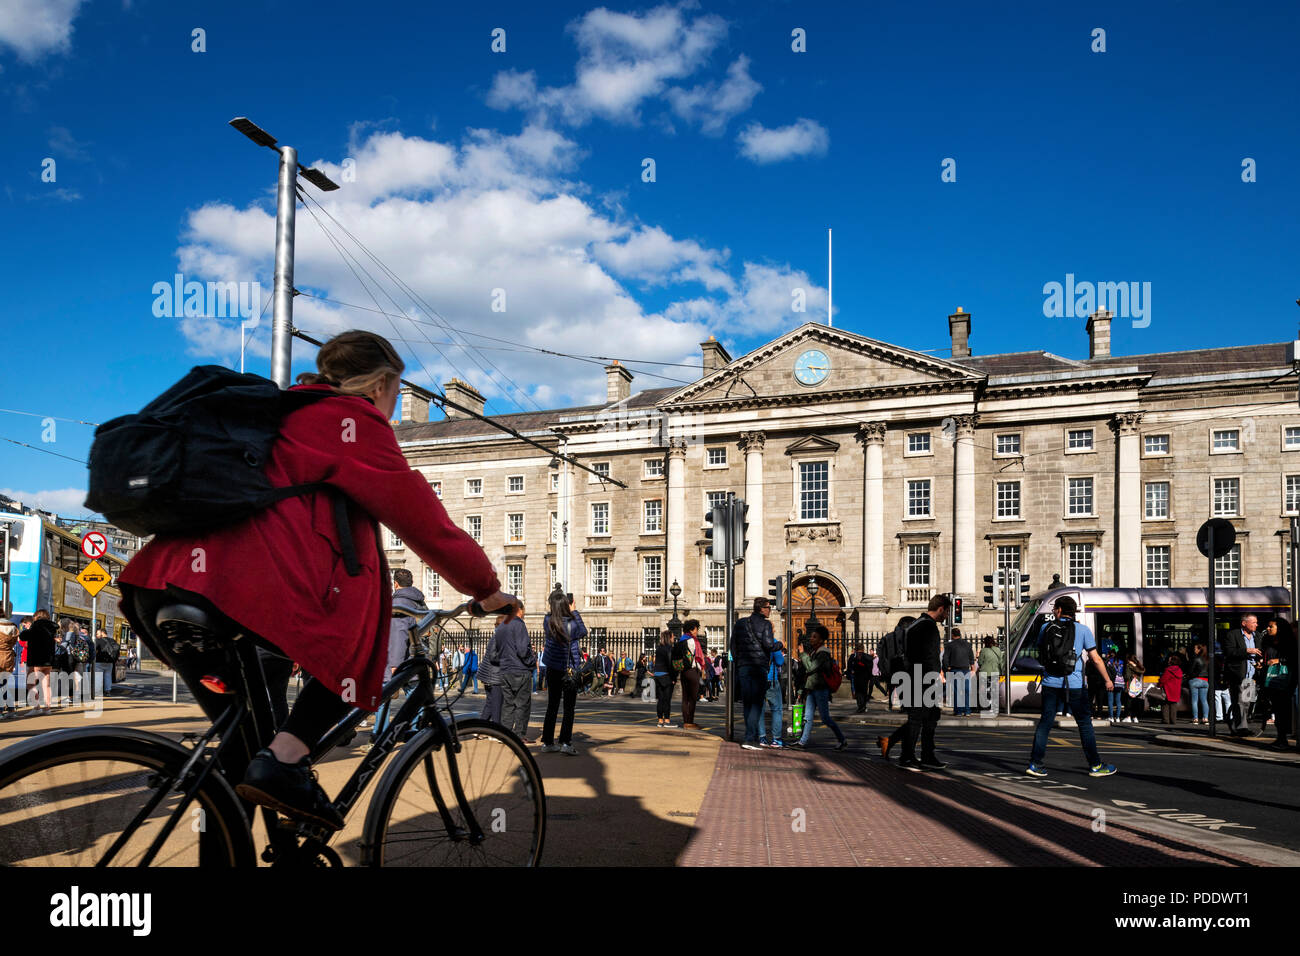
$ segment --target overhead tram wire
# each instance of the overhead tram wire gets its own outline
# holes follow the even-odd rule
[[[444,408],[450,407],[465,415],[485,423],[562,461],[566,461],[573,465],[625,490],[629,487],[626,483],[602,474],[593,468],[562,452],[555,448],[550,448],[522,434],[516,430],[449,399],[418,384],[405,379],[400,379],[401,383],[431,394],[435,403]],[[295,328],[290,330],[292,335],[319,348],[324,343]]]
[[[84,465],[88,465],[87,461],[58,453],[24,442],[0,436],[0,440],[41,452],[49,454]]]
[[[315,197],[310,197],[311,201],[360,249],[419,307],[440,323],[440,327],[449,334],[456,335],[456,330],[434,309],[335,217]],[[508,388],[513,390],[538,411],[544,411],[540,404],[486,356],[480,356],[475,347],[464,342],[457,346],[468,355],[490,379],[494,379],[493,370],[499,375],[498,386],[503,381]],[[389,296],[395,307],[401,307]],[[409,322],[411,317],[403,315]]]

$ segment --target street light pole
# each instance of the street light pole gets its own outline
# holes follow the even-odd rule
[[[680,638],[682,631],[682,623],[678,616],[678,599],[682,590],[676,578],[669,590],[669,592],[673,600],[673,615],[669,622],[669,628],[675,639]]]

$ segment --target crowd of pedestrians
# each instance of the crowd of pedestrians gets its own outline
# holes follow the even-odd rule
[[[122,653],[119,644],[102,629],[96,629],[93,636],[87,627],[64,617],[56,626],[47,609],[40,609],[15,624],[7,610],[0,617],[0,720],[11,720],[25,715],[38,716],[70,706],[90,697],[111,694],[113,687],[113,670]]]

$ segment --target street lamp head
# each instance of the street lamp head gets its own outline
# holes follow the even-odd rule
[[[307,168],[299,165],[299,170],[302,177],[323,191],[331,191],[336,190],[340,187],[328,178],[324,173],[313,168]]]
[[[275,138],[252,122],[246,117],[237,117],[228,122],[231,126],[246,136],[256,144],[274,149],[277,143]]]
[[[669,590],[670,595],[676,600],[682,592],[682,590],[676,579],[674,581]]]

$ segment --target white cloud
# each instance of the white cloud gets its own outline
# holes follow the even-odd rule
[[[580,52],[573,84],[555,87],[539,87],[536,72],[504,71],[497,73],[487,97],[488,106],[499,109],[523,109],[544,122],[557,121],[579,126],[595,118],[626,124],[640,124],[642,107],[664,97],[681,117],[699,123],[706,132],[719,134],[731,117],[747,109],[761,86],[748,75],[748,59],[742,56],[733,63],[722,83],[705,83],[687,89],[671,85],[700,71],[727,35],[727,22],[715,15],[686,16],[689,5],[661,6],[640,15],[615,12],[602,7],[591,11],[569,25]]]
[[[37,491],[25,491],[8,488],[0,488],[0,494],[16,500],[31,508],[37,508],[61,515],[85,515],[90,513],[84,506],[87,491],[83,488],[68,488]]]
[[[679,88],[668,90],[667,97],[677,115],[690,122],[697,122],[705,134],[720,135],[733,117],[749,109],[755,96],[762,90],[762,86],[748,74],[749,59],[742,55],[732,63],[723,82],[698,85],[689,90]]]
[[[7,47],[15,51],[19,58],[27,62],[34,62],[47,53],[67,53],[70,47],[73,22],[84,0],[5,0],[0,6],[0,47]]]
[[[796,157],[824,155],[828,150],[829,134],[817,121],[801,117],[795,123],[788,126],[769,129],[756,122],[750,124],[737,136],[741,155],[761,164],[777,162]]]
[[[352,309],[305,295],[295,301],[295,324],[309,333],[329,335],[350,327],[370,328],[397,341],[412,379],[433,386],[455,375],[468,379],[489,398],[489,411],[529,406],[507,379],[543,407],[600,402],[606,391],[600,366],[509,348],[515,343],[580,355],[617,356],[665,365],[646,369],[679,380],[693,377],[672,365],[710,333],[736,335],[799,324],[805,317],[790,313],[792,287],[807,287],[811,311],[817,292],[802,274],[777,265],[729,265],[729,253],[688,238],[675,238],[659,226],[629,223],[616,204],[602,203],[584,184],[570,182],[579,154],[575,143],[550,130],[530,125],[516,136],[472,129],[456,144],[378,130],[352,147],[357,179],[332,194],[307,191],[454,328],[465,332],[453,336],[417,307],[323,215],[321,219],[381,284],[359,282],[326,239],[305,205],[298,215],[295,284],[305,292],[374,309],[373,292],[382,308],[398,318]],[[186,280],[259,281],[268,294],[275,219],[269,202],[240,209],[217,202],[192,211],[177,256]],[[240,323],[234,320],[190,319],[177,323],[190,351],[237,361]],[[662,308],[648,310],[625,286],[630,281],[664,289]],[[635,389],[675,384],[651,377],[634,365]],[[265,356],[266,332],[259,328],[249,346],[249,357]],[[312,163],[335,177],[342,164],[323,160]],[[506,312],[491,310],[497,289],[504,291]],[[471,354],[462,346],[469,341],[483,348]],[[266,367],[251,357],[250,371]]]

